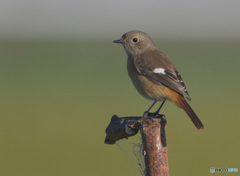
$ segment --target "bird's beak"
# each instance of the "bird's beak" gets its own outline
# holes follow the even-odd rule
[[[122,44],[123,42],[123,40],[121,39],[117,40],[114,40],[113,43],[118,43]]]

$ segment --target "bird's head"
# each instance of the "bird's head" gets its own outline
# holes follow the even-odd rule
[[[153,49],[156,48],[155,45],[150,37],[145,33],[140,31],[134,30],[135,31],[131,31],[124,34],[122,36],[119,40],[115,40],[112,42],[117,43],[118,43],[122,44],[128,56],[134,56],[140,54],[149,49]]]

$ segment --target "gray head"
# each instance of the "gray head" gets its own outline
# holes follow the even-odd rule
[[[140,54],[149,49],[154,49],[156,48],[155,45],[152,40],[145,32],[135,30],[126,33],[122,35],[121,39],[112,41],[115,43],[119,43],[122,44],[126,52],[129,56],[134,56]]]

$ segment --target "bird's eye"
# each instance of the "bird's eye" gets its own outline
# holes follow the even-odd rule
[[[134,38],[131,40],[135,43],[139,42],[138,41],[138,38]]]

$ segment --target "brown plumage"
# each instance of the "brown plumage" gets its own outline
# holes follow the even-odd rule
[[[203,125],[200,120],[187,102],[184,98],[185,96],[188,100],[192,100],[191,99],[184,83],[179,73],[176,69],[171,60],[162,52],[157,48],[150,37],[146,33],[139,31],[130,31],[122,36],[121,40],[115,40],[114,43],[121,43],[123,46],[128,56],[127,67],[129,76],[131,79],[135,87],[141,95],[148,99],[155,101],[149,109],[158,101],[163,101],[168,100],[174,103],[179,107],[185,110],[185,111],[198,129],[203,129]],[[156,113],[158,113],[161,107],[160,107]]]

